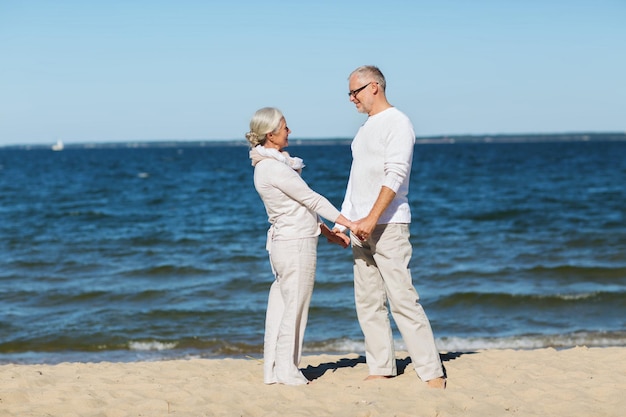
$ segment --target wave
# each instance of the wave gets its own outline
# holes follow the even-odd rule
[[[484,222],[501,221],[509,219],[517,219],[521,217],[527,216],[530,212],[530,210],[512,209],[486,211],[486,212],[471,213],[469,207],[467,207],[468,213],[460,217],[462,217],[473,221],[480,222]]]
[[[237,343],[221,339],[202,340],[197,338],[187,338],[182,340],[174,341],[145,339],[129,341],[125,343],[102,344],[92,346],[88,349],[76,350],[3,350],[0,354],[0,363],[22,363],[31,364],[35,363],[86,362],[99,362],[104,361],[123,362],[201,358],[226,358],[255,357],[262,358],[263,350],[262,344]],[[557,349],[566,349],[580,346],[601,348],[606,347],[626,347],[626,331],[618,332],[578,332],[563,334],[533,334],[505,337],[445,337],[436,339],[436,344],[445,360],[446,353],[455,352],[468,352],[492,349],[507,349],[522,350],[552,348]],[[303,351],[304,355],[325,354],[342,354],[363,353],[365,349],[363,339],[339,338],[315,341],[305,341]],[[395,339],[394,344],[399,355],[404,354],[407,350],[402,339]]]
[[[580,278],[594,281],[595,282],[600,281],[615,282],[615,279],[621,279],[626,280],[626,267],[589,266],[577,265],[562,265],[548,266],[540,265],[524,270],[532,275],[548,275],[552,276],[565,277],[569,279]]]
[[[559,349],[570,348],[578,346],[595,347],[603,347],[626,346],[626,332],[621,331],[619,332],[578,332],[563,334],[535,334],[505,337],[462,338],[458,337],[447,337],[438,339],[437,344],[438,348],[443,351],[461,351],[491,349],[528,349],[555,348]],[[404,347],[400,344],[400,348]]]
[[[626,285],[626,267],[620,266],[580,265],[536,265],[528,264],[531,260],[520,254],[513,265],[499,266],[477,262],[462,262],[437,265],[437,280],[442,282],[461,281],[471,278],[486,280],[491,280],[498,282],[517,280],[549,279],[571,283],[580,281],[598,283],[606,282],[613,284],[622,280]],[[420,270],[418,264],[416,269]]]
[[[502,309],[503,313],[515,307],[523,307],[527,309],[538,308],[544,309],[550,307],[556,308],[568,303],[585,301],[587,303],[603,303],[607,309],[612,304],[615,308],[622,309],[626,300],[626,291],[590,291],[592,292],[543,294],[528,294],[522,293],[518,294],[510,293],[462,292],[439,298],[438,300],[434,301],[433,305],[440,309],[456,308],[468,305],[474,306],[478,305],[484,308],[492,307]]]
[[[209,272],[207,269],[190,266],[183,266],[168,264],[159,265],[145,268],[126,270],[121,273],[122,276],[133,276],[131,277],[140,276],[153,277],[168,276],[179,277],[190,276],[205,275]]]
[[[173,342],[167,343],[156,341],[137,341],[131,342],[128,345],[129,350],[144,351],[161,351],[170,350],[176,348],[177,343]]]
[[[626,346],[626,332],[577,332],[565,334],[534,334],[505,337],[444,337],[436,339],[436,345],[441,352],[463,352],[490,349],[517,349],[521,350],[530,349],[553,348],[561,349],[579,346],[598,347]],[[324,353],[363,352],[365,348],[362,340],[349,339],[345,338],[311,343],[305,343],[304,353]],[[396,351],[407,351],[406,346],[401,339],[396,339],[394,343]]]

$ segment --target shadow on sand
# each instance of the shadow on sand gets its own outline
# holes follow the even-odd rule
[[[337,370],[343,368],[353,368],[360,364],[365,364],[366,360],[365,356],[361,356],[351,359],[343,358],[333,362],[322,363],[316,366],[312,366],[310,365],[301,372],[311,381],[319,378],[329,371],[335,372]],[[445,362],[451,361],[463,355],[473,354],[477,352],[450,352],[439,355],[444,366],[444,375],[446,375]],[[397,371],[398,375],[402,375],[411,362],[411,358],[407,356],[407,357],[396,360]]]

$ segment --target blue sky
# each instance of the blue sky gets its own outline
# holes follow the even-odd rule
[[[626,1],[529,0],[521,1],[396,1],[227,1],[0,1],[0,145],[52,143],[61,138],[65,143],[149,140],[243,139],[250,117],[259,107],[278,106],[285,114],[294,138],[352,137],[365,116],[357,113],[347,97],[347,78],[352,69],[365,63],[380,66],[388,81],[388,100],[412,118],[417,136],[468,134],[590,132],[626,132]]]

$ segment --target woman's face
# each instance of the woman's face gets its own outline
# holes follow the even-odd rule
[[[264,145],[265,147],[278,149],[280,151],[288,146],[288,136],[291,132],[286,123],[286,120],[282,117],[279,128],[276,132],[271,132],[267,134],[267,139]]]

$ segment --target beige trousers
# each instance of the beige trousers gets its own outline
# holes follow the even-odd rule
[[[390,323],[388,306],[404,341],[417,374],[424,381],[443,376],[443,370],[430,323],[419,301],[419,296],[414,287],[408,266],[412,255],[412,249],[409,239],[409,224],[377,225],[371,236],[363,242],[351,235],[354,260],[354,283],[356,308],[359,322],[365,338],[366,359],[369,369],[370,375],[382,375],[393,376],[397,375],[395,352],[392,331]]]
[[[264,346],[264,380],[266,384],[280,383],[288,385],[300,385],[309,383],[298,367],[301,359],[303,341],[314,284],[317,255],[317,247],[318,237],[281,241],[271,241],[269,245],[270,253],[270,260],[275,278],[270,290],[266,315]]]

